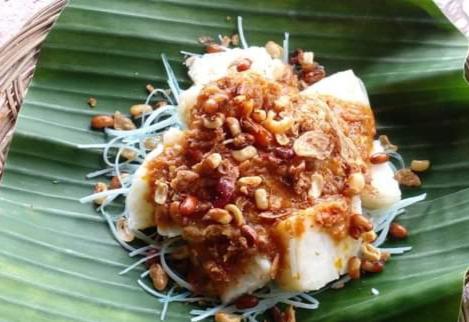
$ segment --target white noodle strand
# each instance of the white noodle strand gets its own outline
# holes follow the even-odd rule
[[[238,32],[241,45],[243,49],[247,49],[248,47],[248,45],[245,38],[243,26],[243,18],[240,16],[238,16],[237,19]]]
[[[184,280],[180,277],[175,272],[171,270],[167,263],[165,258],[165,254],[168,253],[168,249],[170,245],[171,245],[175,242],[179,241],[179,239],[170,239],[163,242],[163,243],[160,254],[160,262],[163,268],[168,275],[170,277],[180,286],[188,290],[193,291],[193,287],[188,282]]]
[[[288,64],[289,54],[289,33],[287,32],[284,33],[283,48],[283,63]]]
[[[125,269],[120,272],[119,271],[119,275],[123,275],[134,269],[139,266],[139,265],[144,263],[150,259],[154,258],[160,255],[160,253],[158,252],[153,254],[152,254],[141,259],[137,261]]]

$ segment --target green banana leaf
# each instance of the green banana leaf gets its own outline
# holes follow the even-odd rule
[[[431,159],[432,170],[424,175],[422,189],[405,191],[408,196],[427,191],[428,200],[412,207],[400,219],[411,231],[409,239],[394,245],[411,245],[414,249],[405,255],[393,257],[383,273],[349,283],[344,289],[327,291],[318,295],[321,304],[317,311],[298,311],[298,321],[457,321],[464,273],[469,264],[469,89],[462,76],[462,68],[468,44],[430,0],[260,0],[254,1],[216,0],[72,0],[47,40],[20,116],[0,192],[0,321],[113,321],[157,321],[162,306],[157,300],[144,292],[135,282],[143,267],[122,277],[117,273],[134,261],[113,239],[104,221],[89,204],[80,204],[77,199],[90,193],[94,183],[85,179],[85,174],[102,166],[98,152],[78,149],[77,144],[105,142],[104,134],[88,129],[91,115],[122,111],[145,98],[144,85],[148,83],[165,87],[165,75],[160,57],[163,52],[167,54],[183,87],[189,86],[179,50],[202,52],[197,37],[234,33],[236,15],[244,16],[245,31],[249,44],[263,45],[267,40],[282,41],[284,31],[291,32],[290,48],[310,48],[329,73],[351,68],[365,81],[378,122],[379,132],[393,139],[406,159]],[[166,321],[188,321],[189,305],[171,303]],[[85,102],[91,96],[97,97],[97,107],[91,110]],[[379,289],[380,295],[372,295],[371,288]]]

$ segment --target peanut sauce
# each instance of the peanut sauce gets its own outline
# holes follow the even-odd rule
[[[188,242],[190,255],[188,279],[199,293],[218,295],[242,274],[253,255],[263,254],[272,260],[281,254],[272,229],[287,218],[297,215],[300,210],[320,207],[314,223],[339,240],[348,236],[351,213],[351,194],[348,179],[353,172],[367,175],[369,155],[375,130],[373,116],[369,106],[341,101],[332,97],[306,98],[300,94],[301,85],[291,69],[281,81],[271,81],[244,69],[203,87],[196,103],[187,116],[188,128],[181,143],[166,147],[161,155],[150,161],[148,179],[151,193],[148,198],[155,206],[155,225],[182,228],[182,238]],[[323,146],[313,140],[315,156],[304,156],[294,144],[307,131],[322,139]],[[157,184],[162,182],[169,187],[165,204],[156,204],[154,198]],[[297,236],[304,233],[304,225],[294,225],[292,235]],[[312,190],[312,175],[316,176],[318,186]],[[281,145],[276,138],[277,134],[283,137]],[[239,209],[241,216],[228,210]]]

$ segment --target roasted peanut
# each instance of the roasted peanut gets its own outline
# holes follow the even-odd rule
[[[217,129],[222,127],[225,119],[224,114],[220,113],[218,113],[210,117],[208,116],[203,117],[203,126],[209,129]]]
[[[361,269],[361,259],[355,256],[354,256],[350,258],[348,262],[348,273],[351,279],[359,279],[361,274],[360,267]]]
[[[412,171],[419,172],[423,172],[427,170],[430,166],[430,161],[428,160],[413,160],[411,161],[411,165],[410,167]]]
[[[283,132],[282,134],[275,134],[275,138],[277,143],[282,146],[285,146],[289,144],[290,140],[287,135],[286,136]]]
[[[370,231],[374,228],[371,222],[365,217],[361,215],[357,214],[353,214],[350,219],[350,224],[349,233],[353,238],[358,239],[361,235],[362,233]]]
[[[279,45],[276,43],[272,41],[268,41],[265,45],[265,48],[266,50],[272,58],[281,58],[283,55],[283,48]]]
[[[268,209],[269,205],[268,198],[268,194],[266,190],[262,188],[258,188],[260,189],[256,189],[254,195],[257,208],[263,210]]]
[[[243,295],[236,300],[235,303],[236,308],[241,309],[246,309],[255,307],[259,302],[259,299],[253,295],[248,294],[244,294],[246,295]]]
[[[179,207],[179,211],[182,216],[190,216],[195,213],[196,210],[199,202],[197,198],[194,196],[189,195],[182,201]]]
[[[118,177],[116,176],[114,176],[114,178],[113,176],[109,185],[109,188],[112,189],[117,189],[121,187],[121,183]]]
[[[230,213],[233,218],[233,222],[234,222],[236,226],[240,226],[244,224],[245,224],[245,220],[241,211],[235,204],[229,204],[224,207],[225,211],[226,210]]]
[[[370,230],[370,231],[362,233],[361,237],[364,242],[366,243],[370,243],[376,240],[377,236],[376,232],[372,230]]]
[[[211,98],[208,98],[203,104],[203,109],[205,112],[210,114],[215,113],[217,112],[219,108],[219,104],[218,103],[215,99]]]
[[[169,189],[168,184],[167,184],[164,182],[158,181],[157,183],[156,181],[155,187],[154,200],[156,204],[163,205],[166,203],[167,198]]]
[[[127,117],[123,115],[118,111],[116,111],[114,115],[114,127],[116,130],[120,130],[125,131],[137,129],[134,123]]]
[[[379,261],[376,261],[362,260],[361,267],[362,270],[366,272],[374,273],[378,273],[383,271],[384,266],[383,262]]]
[[[137,152],[135,150],[127,148],[124,148],[121,153],[121,156],[127,160],[133,160],[137,158]]]
[[[379,153],[375,153],[370,156],[370,163],[375,164],[381,164],[386,162],[389,161],[389,156],[387,153],[381,152]]]
[[[246,238],[251,245],[253,245],[257,244],[258,240],[258,236],[256,230],[250,226],[246,224],[245,224],[241,226],[241,231],[242,235]]]
[[[169,280],[168,276],[160,264],[152,264],[149,270],[149,274],[151,278],[154,288],[159,291],[163,291],[167,286]]]
[[[313,64],[314,58],[314,53],[310,51],[308,52],[301,52],[298,57],[298,60],[299,64],[304,65],[309,65]]]
[[[143,144],[145,148],[146,149],[150,150],[154,150],[158,145],[160,143],[160,139],[158,137],[154,136],[150,137],[148,137],[144,139]]]
[[[230,131],[232,136],[235,137],[239,134],[241,133],[241,128],[239,122],[236,118],[232,117],[228,117],[227,119],[226,117],[226,122]]]
[[[221,164],[222,160],[222,156],[218,153],[211,153],[204,161],[203,159],[202,164],[203,168],[207,169],[211,169],[211,170],[215,169]]]
[[[368,219],[362,215],[357,214],[353,214],[351,218],[351,224],[354,226],[358,227],[365,232],[368,231],[372,230],[373,226],[369,219]]]
[[[137,104],[130,107],[130,114],[134,117],[138,117],[142,115],[143,114],[151,113],[153,110],[151,106],[146,104]]]
[[[245,176],[247,177],[242,177],[238,179],[238,184],[243,185],[245,185],[255,187],[261,184],[263,180],[262,177],[258,176]]]
[[[247,70],[250,69],[252,63],[250,59],[244,58],[246,59],[242,59],[237,63],[236,68],[238,72],[242,72]]]
[[[271,110],[267,113],[267,117],[266,120],[261,124],[270,131],[275,134],[279,134],[284,133],[288,130],[290,129],[293,124],[293,121],[290,117],[286,116],[284,117],[280,120],[275,120],[276,113]]]
[[[401,185],[409,187],[417,187],[422,185],[421,181],[419,177],[411,170],[407,168],[406,168],[398,170],[395,174],[394,177]]]
[[[189,170],[178,170],[174,179],[171,180],[170,185],[173,189],[179,192],[184,191],[186,191],[195,181],[199,179],[200,175],[197,173],[193,171]]]
[[[231,152],[231,153],[233,157],[236,161],[241,162],[252,158],[257,155],[257,149],[253,146],[249,145],[251,146],[246,146],[246,147],[240,150],[235,150]]]
[[[300,76],[300,77],[306,84],[310,85],[322,79],[326,76],[326,73],[324,67],[318,64],[313,62],[312,64],[303,64],[302,67],[302,72]]]
[[[112,116],[106,115],[97,115],[99,116],[94,116],[91,120],[91,127],[95,129],[97,129],[112,128],[114,125],[114,120]]]
[[[254,136],[256,144],[265,147],[271,145],[274,140],[273,134],[270,132],[265,128],[259,124],[247,119],[241,119],[241,126],[244,131]]]
[[[229,224],[232,220],[233,218],[228,211],[223,209],[218,208],[214,208],[212,209],[211,209],[204,215],[203,220],[208,220],[216,222],[222,224]]]
[[[120,176],[120,181],[119,178],[116,176],[112,177],[111,181],[109,185],[109,188],[112,189],[117,189],[121,187],[121,181],[123,181],[130,175],[126,173],[121,173]]]
[[[126,218],[122,217],[116,221],[116,228],[117,234],[119,238],[120,239],[125,242],[131,242],[135,237],[128,227],[128,222]]]
[[[96,193],[98,193],[103,192],[108,190],[108,189],[107,185],[103,182],[98,182],[95,184],[94,191]],[[105,202],[106,198],[107,197],[102,197],[94,200],[94,203],[98,205],[100,205]]]
[[[227,313],[221,312],[219,312],[215,314],[215,322],[240,322],[242,321],[242,317],[238,315]]]
[[[372,261],[379,261],[381,257],[381,253],[380,250],[379,250],[372,245],[368,243],[364,243],[361,247],[361,251],[364,259],[366,259]]]
[[[96,107],[97,103],[97,102],[96,98],[92,97],[90,97],[87,101],[88,105],[92,108]]]
[[[408,233],[407,229],[403,226],[397,223],[392,223],[390,227],[389,233],[391,236],[392,237],[396,239],[403,239],[407,237]]]
[[[365,186],[365,179],[364,175],[360,172],[355,172],[350,175],[347,180],[348,191],[351,195],[355,195],[360,193],[363,189]]]
[[[267,118],[267,114],[265,110],[261,109],[254,109],[252,113],[251,114],[251,118],[255,121],[259,123],[263,122]]]

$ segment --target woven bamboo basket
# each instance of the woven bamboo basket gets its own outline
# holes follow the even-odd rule
[[[13,38],[0,48],[0,177],[3,172],[3,168],[18,114],[29,84],[33,75],[41,46],[48,33],[67,2],[66,0],[56,0],[29,19],[20,32]]]
[[[0,48],[0,178],[3,172],[3,168],[6,158],[10,141],[14,131],[16,121],[23,99],[26,94],[28,86],[33,76],[42,43],[63,9],[67,3],[67,0],[56,0],[29,19],[29,20],[23,27],[20,33]],[[463,296],[459,321],[462,322],[469,321],[469,273],[466,280],[465,296]],[[465,78],[469,80],[469,56],[465,65]]]

